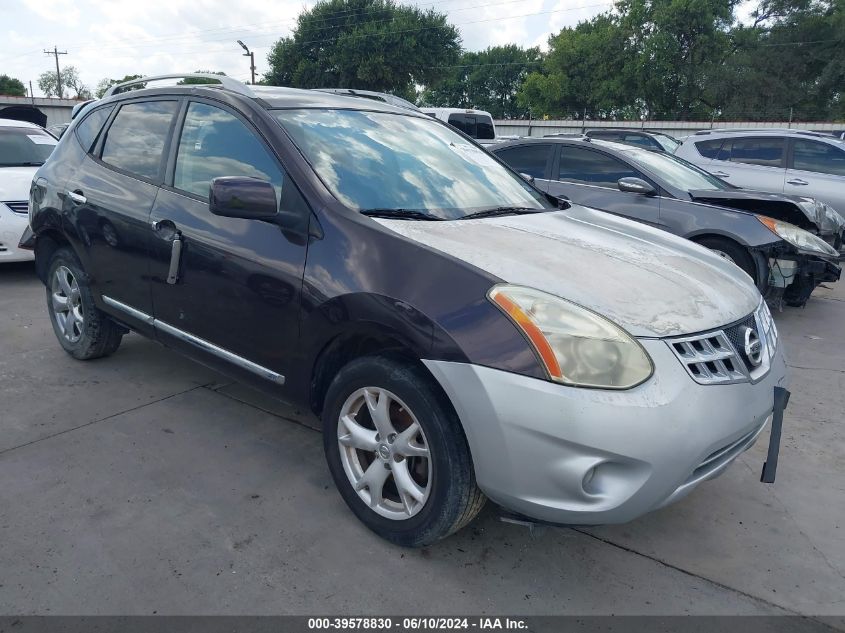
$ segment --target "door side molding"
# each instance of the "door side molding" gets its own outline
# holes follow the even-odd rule
[[[210,342],[155,318],[152,316],[105,295],[101,296],[105,303],[114,309],[119,310],[153,327],[157,330],[166,333],[231,363],[241,368],[256,374],[279,385],[285,384],[285,377],[280,374],[220,347]]]

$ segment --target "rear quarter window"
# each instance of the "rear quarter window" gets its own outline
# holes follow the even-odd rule
[[[111,113],[114,106],[110,106],[99,108],[93,111],[84,118],[76,127],[76,136],[82,146],[86,152],[90,151],[93,144]]]

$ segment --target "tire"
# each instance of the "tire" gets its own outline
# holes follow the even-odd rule
[[[447,399],[424,369],[412,363],[372,355],[352,361],[339,372],[329,387],[323,411],[324,447],[329,468],[341,496],[356,516],[371,530],[392,543],[407,547],[425,546],[454,533],[469,523],[483,508],[486,498],[477,487],[469,448],[458,419]],[[386,442],[379,429],[387,432]],[[374,498],[371,490],[381,489]]]
[[[118,349],[125,330],[111,320],[94,306],[94,300],[88,284],[88,278],[75,254],[68,248],[60,248],[54,252],[49,262],[46,293],[48,311],[53,329],[60,344],[67,353],[79,360],[89,360],[110,355]]]
[[[736,242],[726,238],[714,237],[706,237],[698,240],[698,243],[713,251],[722,257],[733,263],[751,277],[755,284],[759,286],[757,268],[753,257],[747,249]]]

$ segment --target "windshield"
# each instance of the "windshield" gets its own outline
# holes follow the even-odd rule
[[[35,166],[43,164],[49,156],[57,143],[55,138],[46,132],[36,128],[0,127],[0,167],[27,166]]]
[[[661,178],[669,185],[687,192],[695,190],[727,190],[732,189],[730,185],[682,159],[669,154],[653,151],[634,149],[626,150],[626,155],[635,163],[645,168]]]
[[[654,134],[654,138],[661,146],[666,152],[670,153],[674,153],[676,149],[680,146],[680,143],[674,138],[664,134],[657,133]]]
[[[482,149],[469,142],[448,127],[429,118],[395,113],[324,109],[276,110],[274,114],[319,176],[336,198],[351,208],[364,212],[393,210],[416,211],[438,219],[456,219],[488,209],[508,207],[537,210],[552,209],[552,205],[538,192]]]

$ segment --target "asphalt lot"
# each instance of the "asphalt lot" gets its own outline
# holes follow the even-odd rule
[[[46,313],[43,289],[28,264],[0,267],[0,614],[422,614],[770,614],[845,615],[845,283],[817,292],[804,310],[788,309],[775,316],[793,371],[777,484],[759,484],[768,433],[720,478],[704,484],[685,500],[626,525],[585,529],[543,528],[535,530],[500,522],[495,506],[458,535],[423,550],[404,550],[387,544],[365,529],[350,513],[335,490],[323,458],[320,434],[297,422],[286,408],[135,334],[128,337],[112,358],[82,364],[66,355],[55,340]]]

